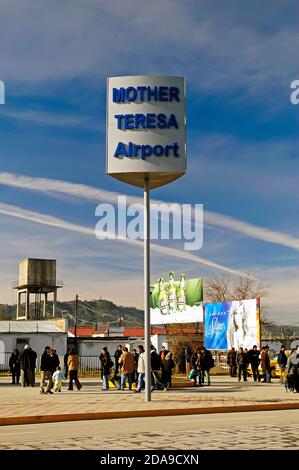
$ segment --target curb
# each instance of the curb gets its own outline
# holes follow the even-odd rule
[[[132,411],[121,411],[105,412],[85,413],[46,415],[41,415],[14,417],[0,417],[0,426],[34,424],[40,424],[58,422],[93,420],[116,419],[144,417],[175,416],[203,414],[228,413],[243,412],[266,411],[273,411],[295,409],[299,409],[299,402],[295,403],[266,404],[258,405],[245,405],[199,408],[165,409],[142,410]]]

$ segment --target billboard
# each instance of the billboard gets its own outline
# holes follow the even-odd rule
[[[149,187],[154,188],[170,182],[183,175],[186,171],[186,126],[185,107],[186,93],[184,77],[162,76],[124,76],[122,77],[109,77],[107,83],[107,160],[106,165],[108,174],[124,182],[144,188],[144,177],[149,176]]]
[[[236,350],[240,347],[250,349],[255,345],[260,346],[260,312],[258,299],[224,302],[206,304],[204,318],[204,340],[206,349],[223,350],[229,350],[233,346]]]
[[[170,272],[166,283],[161,276],[158,282],[152,286],[151,299],[151,306],[150,313],[152,325],[156,325],[176,323],[195,323],[203,321],[203,294],[202,281],[200,278],[188,280],[182,273],[176,281],[173,272]]]

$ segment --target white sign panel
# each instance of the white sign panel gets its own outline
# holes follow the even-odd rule
[[[160,186],[176,179],[186,173],[186,130],[185,107],[185,79],[181,77],[157,76],[129,76],[108,78],[107,89],[107,173],[122,181],[138,186],[143,187],[145,175],[149,177],[149,187],[154,188]]]

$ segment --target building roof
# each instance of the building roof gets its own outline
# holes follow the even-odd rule
[[[0,321],[0,334],[7,333],[65,333],[65,331],[57,326],[54,322],[45,320],[34,321],[28,320],[19,320],[17,321]]]
[[[104,334],[108,330],[106,329],[97,330],[92,327],[77,327],[77,337],[90,337],[96,335]],[[183,329],[173,330],[168,331],[164,328],[160,328],[152,327],[151,332],[152,335],[161,334],[195,334],[194,329],[187,328]],[[134,328],[124,327],[123,337],[144,337],[144,328]],[[72,327],[68,329],[69,336],[74,336],[75,330],[76,328]],[[119,334],[112,334],[115,332],[111,331],[110,337],[116,336],[119,337]]]

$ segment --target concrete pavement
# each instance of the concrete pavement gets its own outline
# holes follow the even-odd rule
[[[205,415],[197,416],[165,417],[149,418],[145,419],[139,418],[106,421],[82,421],[70,423],[59,423],[12,426],[8,426],[1,429],[0,449],[9,450],[36,450],[40,449],[57,450],[63,449],[70,450],[132,450],[136,449],[153,450],[253,450],[277,449],[292,450],[299,449],[299,411],[280,411]]]
[[[49,421],[90,419],[127,417],[136,415],[145,416],[182,413],[202,413],[240,411],[247,409],[257,410],[295,407],[299,408],[299,394],[287,393],[277,380],[271,384],[248,382],[239,382],[229,377],[213,376],[211,387],[177,389],[166,392],[154,391],[151,403],[145,403],[143,394],[135,394],[129,391],[124,392],[113,390],[104,393],[97,382],[92,379],[82,379],[83,387],[81,391],[67,391],[65,386],[62,392],[51,395],[40,395],[38,386],[25,388],[9,385],[9,378],[0,377],[0,424],[11,424],[41,422],[45,420]]]

